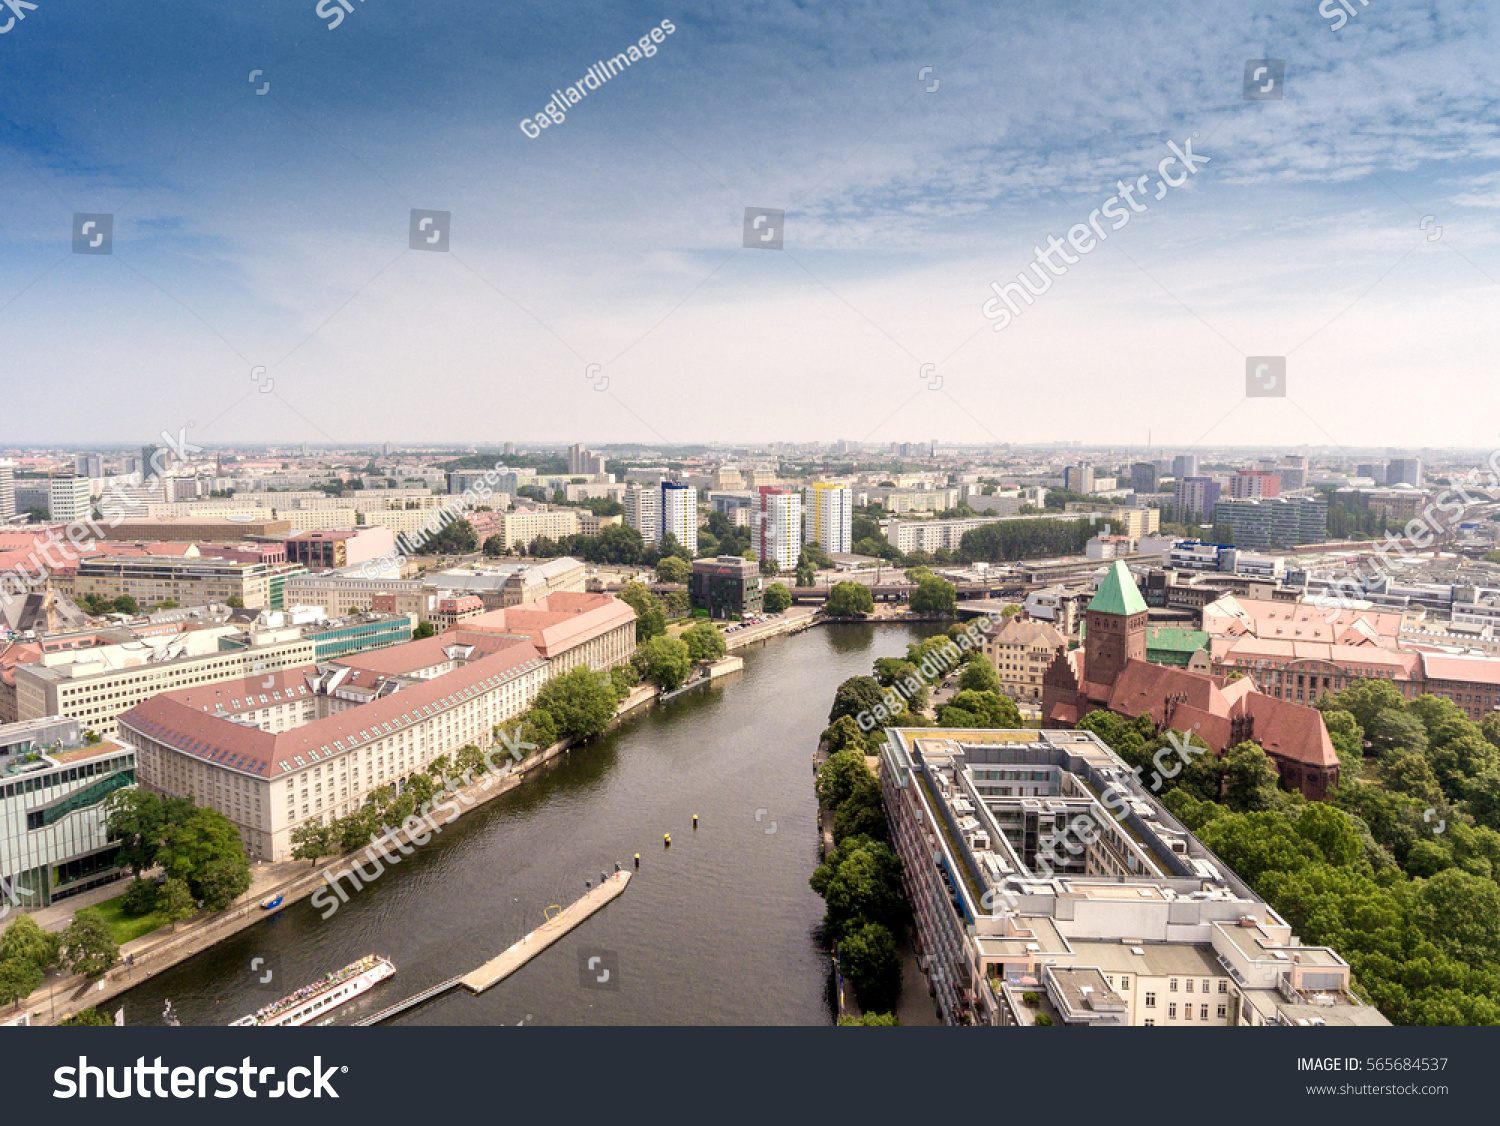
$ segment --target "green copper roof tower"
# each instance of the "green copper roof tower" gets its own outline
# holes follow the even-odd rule
[[[1095,595],[1086,610],[1126,616],[1146,613],[1148,608],[1135,583],[1124,561],[1115,561],[1099,584]]]

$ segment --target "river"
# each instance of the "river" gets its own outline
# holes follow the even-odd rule
[[[744,650],[744,672],[641,712],[537,774],[515,790],[468,814],[357,894],[328,920],[306,899],[123,994],[127,1024],[157,1023],[169,997],[183,1024],[224,1025],[370,952],[392,959],[397,976],[337,1011],[335,1023],[347,1024],[488,961],[542,922],[547,906],[569,904],[617,863],[628,868],[639,851],[642,864],[623,895],[504,982],[479,997],[455,990],[395,1019],[404,1025],[745,1024],[814,1025],[831,1023],[834,1011],[825,952],[816,935],[823,904],[806,882],[818,858],[812,758],[837,685],[847,677],[869,673],[875,657],[902,654],[908,640],[940,631],[938,624],[822,626]],[[612,974],[604,987],[580,963],[597,954]]]

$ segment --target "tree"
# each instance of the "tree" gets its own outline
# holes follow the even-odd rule
[[[102,1012],[96,1007],[88,1007],[59,1022],[60,1027],[113,1027],[114,1019],[106,1013]]]
[[[244,609],[244,603],[242,598],[237,595],[231,595],[226,601],[226,605],[232,609]]]
[[[429,555],[434,554],[457,555],[468,554],[479,550],[478,536],[472,524],[464,519],[456,519],[438,528],[436,532],[432,534],[416,549],[419,554]]]
[[[711,622],[705,620],[697,622],[685,630],[681,636],[688,647],[690,657],[694,662],[706,660],[716,660],[726,653],[726,645],[723,635]]]
[[[161,887],[156,908],[170,925],[192,918],[197,912],[197,905],[187,884],[183,880],[170,878]]]
[[[1260,746],[1252,742],[1242,742],[1226,752],[1223,758],[1225,779],[1224,784],[1224,802],[1237,812],[1249,812],[1274,809],[1279,805],[1279,775],[1273,763]]]
[[[556,736],[582,740],[602,732],[615,717],[618,705],[613,684],[608,678],[581,664],[546,683],[535,700],[534,709],[543,711],[555,725]]]
[[[780,574],[780,564],[773,558],[767,557],[759,560],[759,571],[764,576],[774,576]]]
[[[0,1004],[18,1004],[41,986],[45,978],[44,972],[28,961],[18,959],[12,960],[0,960]]]
[[[862,837],[851,837],[839,842],[809,878],[812,889],[824,898],[827,909],[824,926],[832,939],[839,940],[848,928],[874,921],[895,929],[904,921],[906,906],[902,895],[900,861],[885,844]]]
[[[119,861],[130,867],[137,878],[145,871],[155,866],[160,842],[167,825],[168,810],[162,799],[156,795],[136,788],[115,791],[106,801],[105,812],[109,835],[120,841]]]
[[[967,662],[958,679],[958,686],[962,691],[999,692],[1001,688],[1001,683],[995,668],[991,661],[982,654]]]
[[[620,599],[629,605],[637,614],[636,639],[639,644],[666,632],[666,620],[659,601],[642,583],[633,582],[626,585],[619,595]]]
[[[956,589],[954,584],[928,572],[919,576],[917,580],[917,589],[910,594],[910,607],[913,612],[926,613],[952,614],[956,607]]]
[[[429,621],[423,621],[418,623],[413,632],[413,640],[421,640],[435,636],[437,632],[435,625]]]
[[[792,596],[787,586],[783,583],[773,583],[766,587],[763,593],[764,609],[769,613],[780,613],[792,606]]]
[[[1370,679],[1356,682],[1342,692],[1330,697],[1325,697],[1328,707],[1336,708],[1349,712],[1363,731],[1368,732],[1378,714],[1386,709],[1403,710],[1406,703],[1400,691],[1391,681],[1383,679]],[[1320,706],[1324,706],[1324,701],[1319,701]]]
[[[836,811],[833,832],[835,843],[857,836],[883,841],[888,835],[881,788],[873,773],[868,771],[856,777],[851,791]]]
[[[62,964],[71,971],[89,977],[100,976],[119,961],[119,949],[103,916],[96,908],[86,907],[78,910],[69,926],[63,933],[60,946]]]
[[[668,555],[659,560],[656,566],[657,577],[660,582],[681,584],[689,581],[691,577],[691,564],[686,562],[674,555]]]
[[[857,1017],[847,1014],[840,1017],[837,1023],[838,1027],[893,1027],[900,1026],[899,1020],[893,1015],[889,1013],[876,1013],[866,1012]]]
[[[59,951],[59,936],[43,931],[31,915],[20,915],[0,936],[0,962],[11,961],[25,961],[41,971],[56,963]]]
[[[159,886],[155,881],[135,878],[121,898],[121,908],[124,914],[131,917],[142,917],[150,914],[156,909],[159,890]]]
[[[297,859],[309,859],[315,867],[318,860],[324,856],[337,855],[339,851],[338,833],[335,826],[326,826],[319,820],[309,820],[296,827],[290,835],[290,842],[294,846],[292,856]]]
[[[842,716],[827,728],[823,735],[830,757],[842,751],[857,750],[862,757],[866,752],[866,737],[852,717]]]
[[[795,581],[797,586],[805,588],[816,586],[816,570],[804,552],[797,565],[795,572]]]
[[[641,644],[632,658],[632,665],[642,677],[669,691],[679,687],[687,678],[691,671],[693,663],[688,644],[679,639],[662,636],[655,636]]]
[[[816,780],[816,789],[819,805],[823,808],[835,811],[851,796],[861,779],[873,776],[865,762],[865,756],[863,746],[835,751],[819,768]],[[853,722],[844,717],[839,722]]]
[[[851,717],[857,722],[861,714],[873,715],[874,711],[884,703],[880,683],[870,676],[859,676],[845,680],[836,691],[833,705],[829,715],[829,723],[834,725],[842,715]]]
[[[1377,755],[1409,750],[1421,753],[1427,750],[1428,738],[1426,729],[1419,718],[1400,709],[1391,708],[1383,710],[1376,714],[1371,724],[1364,728],[1366,736]]]
[[[841,582],[834,585],[828,596],[825,606],[827,615],[838,617],[862,616],[871,613],[874,607],[873,596],[868,586],[862,583],[848,582]]]
[[[609,675],[614,688],[617,699],[622,702],[627,698],[640,681],[640,675],[629,665],[615,666],[609,670]]]
[[[899,998],[901,981],[900,957],[890,928],[870,921],[846,934],[839,945],[839,959],[844,973],[853,987],[861,1008],[887,1012],[893,1010]]]
[[[1427,803],[1438,803],[1444,798],[1432,768],[1425,755],[1420,750],[1398,750],[1389,753],[1382,758],[1380,769],[1381,780],[1388,789],[1400,794],[1405,794]]]
[[[219,811],[199,807],[183,822],[168,828],[158,859],[169,876],[183,880],[189,887],[195,899],[201,900],[208,911],[221,911],[249,888],[251,880],[249,866],[234,825]]]
[[[974,729],[1019,729],[1023,724],[1016,702],[997,692],[968,690],[957,693],[938,713],[939,726]]]

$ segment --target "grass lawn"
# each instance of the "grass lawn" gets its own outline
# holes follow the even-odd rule
[[[144,916],[132,917],[125,914],[122,909],[123,895],[97,904],[96,908],[104,917],[109,926],[115,942],[121,946],[166,925],[166,919],[154,912]]]

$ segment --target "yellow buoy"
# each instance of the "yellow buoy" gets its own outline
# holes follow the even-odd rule
[[[669,832],[664,835],[664,845],[669,848],[671,843],[671,838]]]
[[[693,826],[695,830],[698,826],[698,821],[699,819],[697,814],[693,814]]]
[[[634,863],[637,868],[640,866],[640,854],[636,853],[634,856]]]

